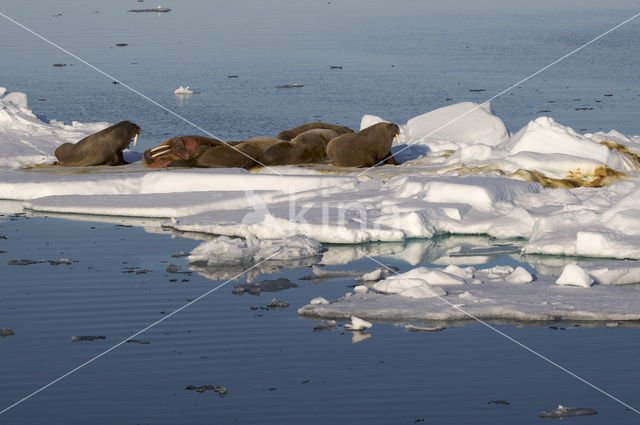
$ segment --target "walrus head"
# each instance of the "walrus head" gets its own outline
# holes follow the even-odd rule
[[[141,130],[139,126],[129,121],[123,121],[119,123],[116,125],[125,127],[129,132],[133,138],[133,146],[136,146],[138,136],[141,132]]]

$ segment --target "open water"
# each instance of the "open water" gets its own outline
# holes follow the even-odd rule
[[[322,120],[358,128],[362,114],[375,114],[400,123],[429,110],[459,101],[484,101],[639,12],[638,1],[517,1],[449,2],[354,0],[231,2],[182,1],[162,4],[174,10],[166,14],[127,13],[128,9],[155,7],[155,3],[118,0],[113,2],[0,0],[0,11],[222,139],[235,140],[258,135],[271,135],[304,122]],[[375,324],[370,337],[356,344],[339,323],[335,331],[313,332],[314,321],[299,318],[295,310],[317,296],[336,298],[347,292],[354,279],[337,279],[316,284],[299,278],[312,273],[308,267],[255,276],[254,281],[285,277],[299,287],[258,296],[231,294],[232,284],[247,282],[244,275],[135,338],[149,344],[126,343],[0,416],[0,423],[159,424],[261,423],[287,424],[540,423],[539,412],[560,405],[596,408],[598,415],[568,419],[585,424],[638,424],[638,415],[479,324],[449,324],[442,333],[409,333],[399,324]],[[134,225],[7,214],[0,217],[0,326],[16,333],[0,339],[0,411],[220,284],[188,268],[185,259],[172,256],[200,244],[189,235],[171,235],[151,223]],[[640,21],[633,21],[491,102],[495,111],[513,132],[541,114],[582,132],[614,129],[638,135],[638,85]],[[116,122],[127,118],[142,126],[141,151],[171,136],[202,133],[0,16],[0,86],[27,93],[32,110],[43,119]],[[640,342],[637,328],[577,327],[568,322],[557,328],[502,323],[498,328],[636,408],[640,405],[638,390]],[[198,393],[185,386],[221,385],[229,389],[224,399],[212,391]],[[171,94],[181,84],[201,93],[182,99]],[[375,265],[361,260],[338,268],[370,271]],[[262,310],[275,297],[292,305],[282,310]],[[508,257],[489,258],[490,264],[516,264],[524,259]],[[106,336],[94,341],[71,342],[78,335]],[[9,262],[26,259],[46,262],[16,266]],[[381,258],[405,271],[409,264]],[[277,86],[296,83],[305,87],[284,89]],[[49,264],[62,258],[71,264]]]

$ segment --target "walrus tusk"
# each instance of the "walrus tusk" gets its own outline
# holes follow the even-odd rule
[[[137,142],[138,134],[136,133],[134,137],[133,144],[134,148],[135,147]]]
[[[399,135],[399,133],[396,133],[395,137],[398,143],[399,144],[400,144]]]
[[[154,148],[149,149],[150,152],[153,152],[162,149],[166,149],[171,147],[168,145],[160,145]]]
[[[168,149],[154,153],[151,156],[151,158],[155,158],[162,155],[169,153],[171,150],[169,147]]]

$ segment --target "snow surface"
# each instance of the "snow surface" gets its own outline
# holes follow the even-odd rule
[[[455,299],[455,304],[467,304],[482,317],[545,318],[557,317],[626,319],[638,316],[637,290],[629,291],[619,285],[640,282],[638,261],[610,261],[570,267],[574,256],[640,260],[640,136],[627,136],[616,131],[582,134],[547,117],[538,117],[512,135],[487,104],[460,103],[431,111],[400,123],[400,138],[391,149],[404,164],[370,169],[337,168],[323,163],[313,167],[281,166],[249,172],[241,169],[145,169],[139,161],[120,167],[67,168],[42,165],[55,161],[54,148],[65,142],[75,142],[106,127],[110,123],[42,122],[29,110],[26,95],[0,89],[0,200],[0,207],[14,212],[16,199],[32,214],[74,214],[78,217],[115,217],[167,219],[163,225],[177,232],[198,232],[246,239],[215,239],[193,251],[193,269],[210,278],[232,277],[241,272],[242,264],[259,261],[276,252],[287,254],[255,268],[255,274],[284,267],[341,264],[368,256],[400,258],[413,265],[429,262],[449,267],[443,270],[418,270],[402,279],[376,271],[377,283],[340,302],[320,305],[304,314],[343,315],[338,306],[350,305],[342,317],[377,315],[374,300],[398,300],[389,310],[403,315],[418,305],[421,317],[463,317],[437,298]],[[472,270],[455,265],[483,264],[497,248],[486,241],[485,237],[513,238],[506,252],[522,252],[539,273],[534,276],[522,268],[514,270]],[[602,187],[544,188],[539,182],[524,181],[534,174],[549,179],[596,183],[605,175],[614,176]],[[475,253],[457,243],[427,239],[442,234],[464,235],[470,246],[482,248]],[[382,117],[363,115],[361,128],[386,120]],[[361,312],[359,302],[373,309],[371,315]],[[341,243],[320,252],[320,243]],[[141,158],[139,153],[127,151],[127,158]]]

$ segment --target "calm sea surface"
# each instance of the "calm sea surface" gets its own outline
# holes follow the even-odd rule
[[[435,108],[462,101],[483,102],[640,11],[637,0],[542,2],[502,1],[302,1],[166,2],[170,14],[127,13],[128,9],[158,6],[148,1],[32,1],[0,0],[0,11],[220,138],[231,140],[272,134],[304,122],[322,120],[358,128],[362,114],[375,114],[400,123]],[[246,283],[245,275],[135,338],[150,344],[127,343],[0,416],[0,424],[209,424],[213,423],[298,424],[504,424],[545,422],[537,414],[561,405],[596,408],[599,415],[568,419],[583,424],[638,424],[638,415],[481,325],[452,324],[440,333],[409,333],[399,324],[375,324],[368,339],[355,344],[339,323],[335,331],[313,332],[314,321],[298,318],[297,309],[315,297],[337,298],[350,289],[354,279],[337,279],[316,284],[299,278],[311,274],[309,267],[253,276],[255,281],[285,277],[299,287],[258,296],[231,294],[233,283]],[[120,224],[5,214],[0,219],[0,327],[16,331],[0,340],[0,411],[6,407],[224,282],[210,279],[188,268],[185,259],[172,254],[192,250],[201,241],[159,230],[156,222],[127,227]],[[640,21],[635,20],[491,102],[495,111],[513,132],[542,114],[583,132],[613,129],[639,135]],[[140,151],[171,136],[202,133],[0,16],[0,86],[28,93],[30,106],[40,118],[83,122],[132,120],[142,127]],[[639,328],[574,327],[570,322],[563,331],[540,326],[502,325],[497,328],[635,407],[640,406],[638,357],[640,350]],[[211,390],[200,394],[184,387],[219,384],[229,389],[224,399]],[[70,258],[71,264],[10,265],[11,260],[55,260]],[[367,259],[332,268],[369,271],[376,267]],[[171,92],[181,84],[201,93],[186,98],[174,97]],[[292,304],[283,310],[262,310],[275,297]],[[496,257],[489,264],[517,264],[522,258]],[[405,271],[413,266],[399,260],[379,259]],[[75,335],[106,336],[94,341],[70,342]],[[305,87],[285,90],[276,86],[295,83]],[[505,399],[510,405],[488,402]]]

